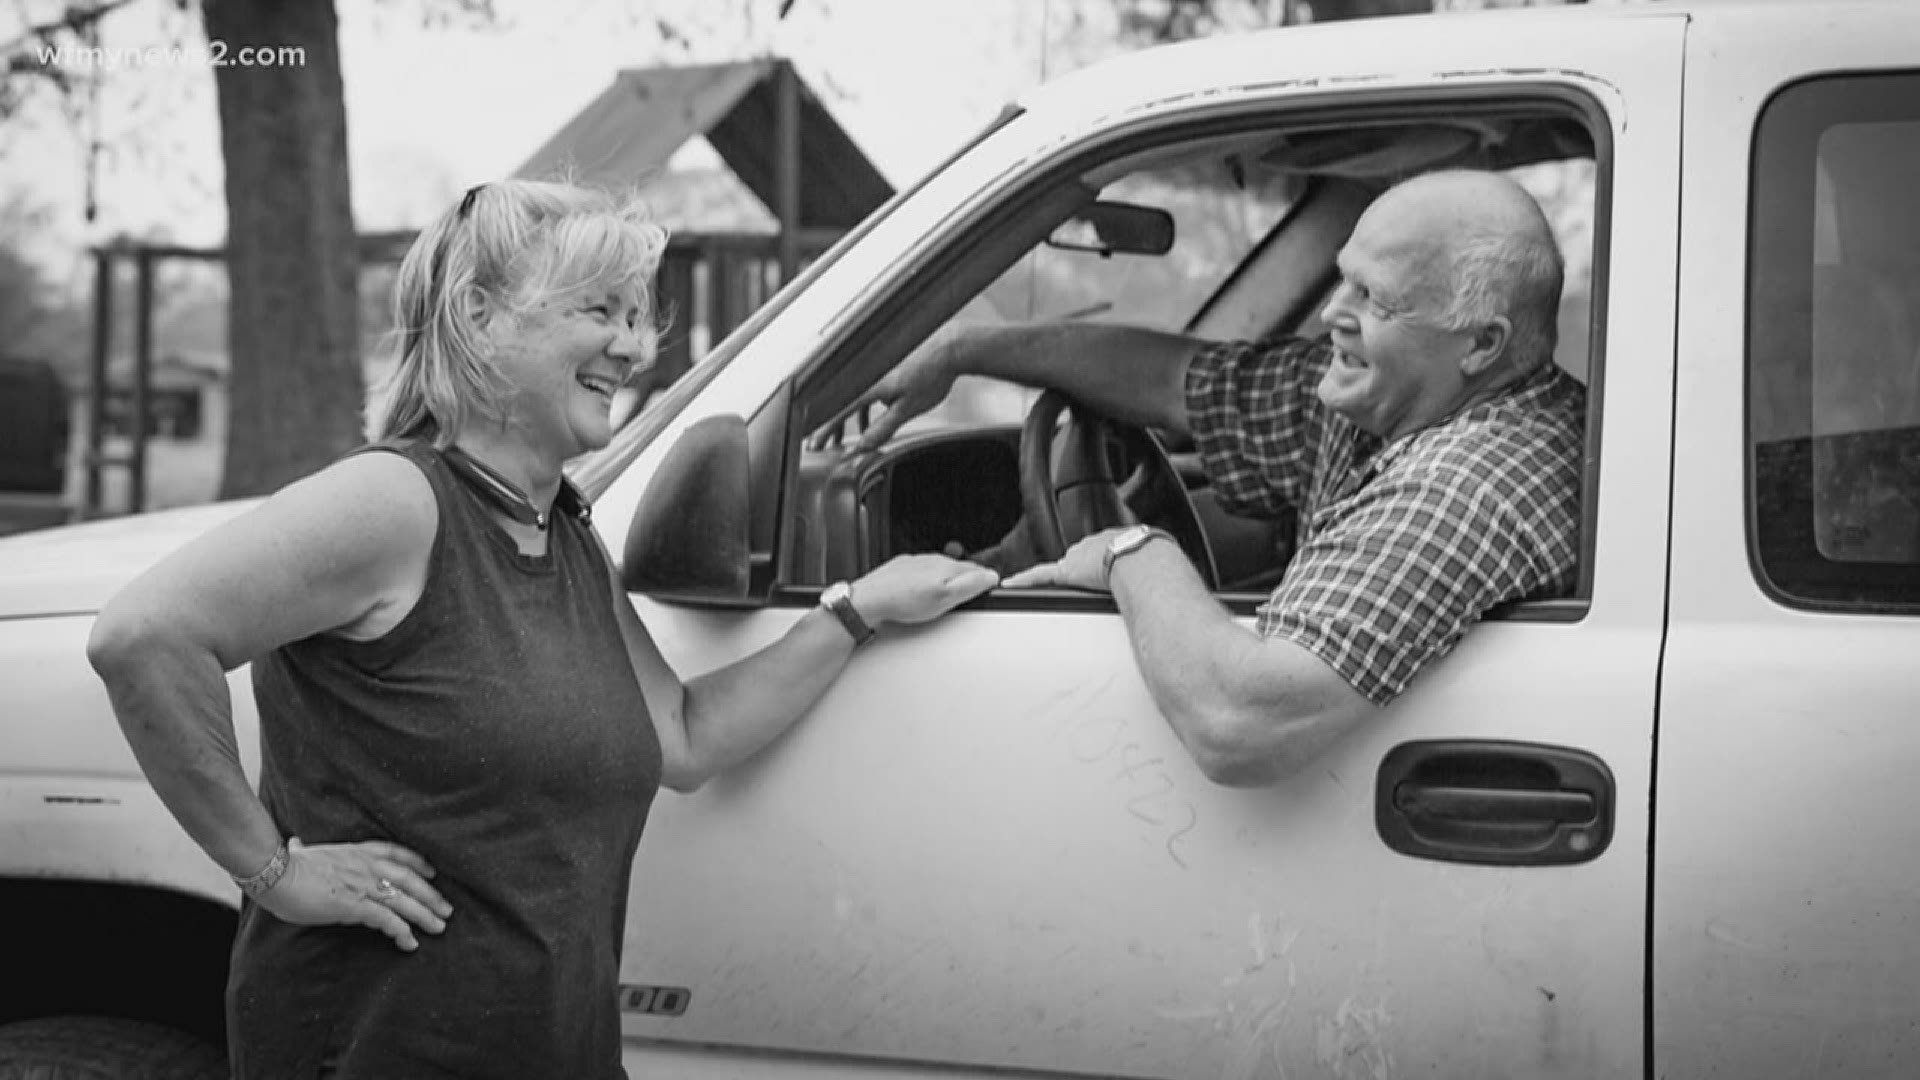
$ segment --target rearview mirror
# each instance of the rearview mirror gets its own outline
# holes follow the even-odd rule
[[[704,418],[688,428],[665,456],[639,502],[625,539],[622,572],[623,588],[662,599],[742,601],[748,598],[750,577],[749,509],[750,473],[746,422],[738,415],[721,414]]]
[[[1096,252],[1105,258],[1117,253],[1159,256],[1169,252],[1176,236],[1173,216],[1163,209],[1115,201],[1096,201],[1082,208],[1053,231],[1046,241],[1049,246],[1065,250]]]

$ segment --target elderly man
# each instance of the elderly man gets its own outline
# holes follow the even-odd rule
[[[1564,595],[1576,582],[1585,391],[1552,362],[1563,267],[1549,227],[1535,200],[1510,180],[1489,172],[1445,171],[1414,178],[1387,191],[1367,209],[1336,259],[1341,282],[1323,311],[1327,338],[1217,343],[1129,327],[1082,325],[1016,327],[969,334],[911,359],[874,389],[890,407],[862,442],[871,447],[945,397],[957,374],[983,374],[1056,389],[1125,421],[1191,434],[1222,505],[1242,515],[1272,517],[1293,506],[1300,521],[1296,555],[1249,634],[1216,600],[1167,534],[1134,526],[1086,536],[1057,561],[1014,574],[1005,585],[1110,589],[1126,622],[1137,663],[1161,711],[1208,776],[1227,785],[1259,785],[1291,773],[1404,691],[1421,669],[1450,650],[1482,612],[1506,600]]]

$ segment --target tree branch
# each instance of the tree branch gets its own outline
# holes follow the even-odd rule
[[[98,4],[68,6],[59,18],[30,27],[0,48],[6,85],[0,87],[0,121],[9,118],[22,106],[27,94],[13,79],[19,77],[45,79],[61,96],[70,98],[76,91],[76,82],[72,74],[59,65],[46,62],[45,51],[54,47],[58,36],[64,34],[79,36],[94,28],[104,16],[136,0],[106,0]]]
[[[8,71],[13,73],[19,70],[17,65],[20,55],[31,56],[30,47],[36,44],[42,46],[51,45],[55,36],[62,32],[77,34],[95,25],[106,15],[136,0],[105,0],[90,6],[76,4],[65,9],[61,17],[43,24],[29,27],[16,38],[0,47],[0,55],[8,56]]]

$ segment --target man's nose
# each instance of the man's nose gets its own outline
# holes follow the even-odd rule
[[[1351,291],[1345,283],[1338,284],[1324,304],[1321,313],[1321,319],[1325,324],[1343,329],[1351,329],[1353,325],[1353,313],[1351,305]]]

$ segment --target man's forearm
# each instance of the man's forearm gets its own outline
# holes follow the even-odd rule
[[[1109,583],[1126,623],[1136,663],[1161,712],[1195,757],[1204,759],[1225,737],[1234,708],[1230,686],[1249,636],[1214,597],[1176,544],[1156,542],[1114,563]]]
[[[954,374],[982,375],[1031,386],[1057,389],[1100,411],[1128,423],[1186,433],[1185,380],[1188,365],[1202,343],[1187,337],[1143,328],[1111,324],[1055,323],[972,329],[957,337],[949,346],[947,362]]]
[[[1376,709],[1318,657],[1288,639],[1259,637],[1240,625],[1212,595],[1175,544],[1155,543],[1115,563],[1110,584],[1125,619],[1137,664],[1160,710],[1208,777],[1231,787],[1273,783],[1299,770]]]

